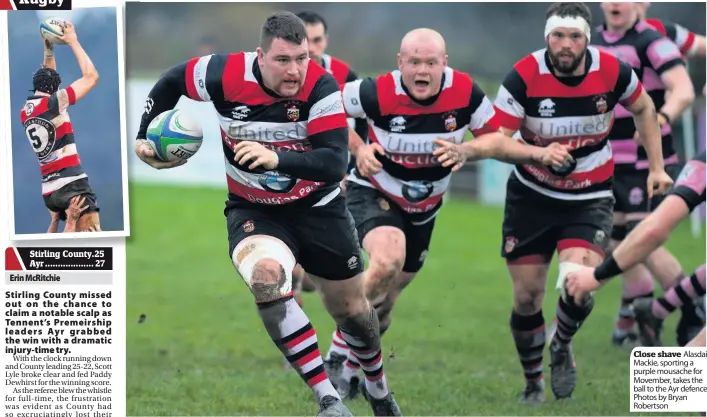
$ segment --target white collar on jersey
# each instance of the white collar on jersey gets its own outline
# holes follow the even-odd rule
[[[577,29],[583,32],[587,38],[587,43],[589,43],[591,39],[591,30],[588,22],[583,18],[578,16],[576,17],[563,17],[556,15],[552,15],[546,22],[544,35],[546,40],[550,33],[558,28],[572,28]]]

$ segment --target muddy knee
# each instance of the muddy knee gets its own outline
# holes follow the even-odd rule
[[[282,297],[284,289],[287,283],[287,279],[283,267],[277,261],[270,259],[262,259],[256,263],[253,269],[250,288],[257,302],[271,301]]]
[[[366,346],[370,349],[378,349],[380,346],[380,326],[378,316],[374,308],[369,304],[367,304],[368,308],[361,311],[350,310],[345,314],[335,317],[338,327],[342,332],[355,338],[355,341],[347,340],[348,343],[352,343],[358,345],[356,341],[363,342],[362,346]]]
[[[273,301],[287,296],[292,295],[292,271],[295,265],[294,257],[288,247],[282,242],[276,239],[262,236],[249,238],[240,243],[233,251],[232,258],[234,265],[258,303]]]

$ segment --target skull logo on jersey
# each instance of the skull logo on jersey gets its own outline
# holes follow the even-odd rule
[[[434,189],[433,183],[426,181],[411,181],[409,182],[405,182],[402,187],[402,196],[408,201],[412,203],[418,203],[423,201],[430,197]]]
[[[276,193],[286,193],[290,192],[296,183],[292,178],[276,171],[268,171],[258,176],[258,182],[265,190]]]

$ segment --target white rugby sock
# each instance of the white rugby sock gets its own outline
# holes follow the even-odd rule
[[[332,352],[336,353],[340,355],[347,356],[350,350],[348,346],[342,337],[338,329],[333,333],[332,342],[326,356],[326,359],[330,359],[330,356]]]
[[[341,375],[344,380],[349,381],[355,376],[358,376],[359,372],[361,368],[360,364],[358,360],[351,350],[349,350],[347,359],[342,370],[342,374]]]

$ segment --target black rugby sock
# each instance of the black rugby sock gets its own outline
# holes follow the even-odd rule
[[[512,311],[510,319],[510,326],[524,374],[527,381],[537,381],[543,379],[543,353],[546,342],[546,327],[542,311],[529,316],[520,315],[516,311]]]
[[[592,298],[586,306],[577,306],[574,302],[566,303],[560,296],[556,310],[557,324],[557,328],[553,340],[562,344],[569,344],[574,336],[593,309],[594,303]]]

